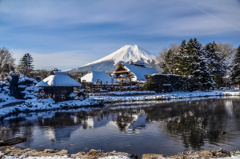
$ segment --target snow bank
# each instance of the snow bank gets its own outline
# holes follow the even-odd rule
[[[10,86],[9,82],[5,81],[7,82],[0,82],[0,109],[3,105],[15,102],[16,102],[20,101],[11,96],[10,95],[9,84]]]
[[[18,88],[21,92],[21,94],[22,98],[27,99],[33,99],[37,97],[37,93],[39,89],[40,88],[34,86],[38,83],[37,82],[35,79],[31,78],[28,77],[22,74],[20,74],[18,84]]]
[[[22,156],[21,157],[7,156],[2,153],[1,152],[0,150],[0,158],[3,157],[5,158],[3,159],[72,159],[72,158],[66,155],[64,156],[30,156],[26,157]],[[109,156],[100,158],[98,159],[130,159],[129,157],[123,156]]]
[[[133,94],[131,95],[138,94],[156,94],[156,92],[154,91],[128,91],[124,92],[111,92],[112,95],[128,95]]]
[[[67,156],[41,156],[35,157],[37,156],[32,157],[34,156],[26,157],[20,157],[8,156],[4,156],[4,159],[73,159]]]
[[[90,93],[89,96],[102,96],[100,95],[105,96],[123,96],[138,95],[144,95],[148,94],[148,95],[152,94],[156,94],[156,92],[154,91],[123,91],[125,92],[115,91],[117,92],[112,92],[96,93]]]
[[[102,100],[105,102],[116,102],[133,101],[137,101],[156,100],[162,100],[177,99],[188,98],[201,97],[220,96],[240,96],[240,90],[235,90],[231,91],[220,91],[204,92],[200,91],[188,92],[180,92],[162,93],[154,95],[148,95],[130,96],[123,96],[119,97],[115,96],[91,96],[90,98],[101,100]]]
[[[0,110],[0,119],[2,119],[12,114],[17,113],[24,112],[39,111],[54,110],[68,108],[73,108],[85,106],[95,106],[100,105],[102,104],[102,100],[97,99],[93,99],[89,98],[85,100],[82,101],[78,100],[65,101],[63,102],[55,103],[53,99],[49,98],[50,99],[30,99],[25,101],[25,103],[18,105],[10,107],[2,108]]]
[[[20,100],[13,98],[15,97],[9,96],[9,95],[2,92],[0,94],[0,108],[4,106],[3,105],[9,104],[10,103],[19,102]]]
[[[98,159],[131,159],[129,157],[123,156],[108,156],[106,157],[102,157]]]
[[[18,91],[22,93],[19,94],[20,98],[22,97],[24,99],[32,99],[36,98],[38,90],[38,88],[34,85],[38,82],[32,78],[27,77],[21,74],[19,77],[18,84]],[[14,98],[16,97],[10,96],[10,83],[7,81],[3,82],[0,82],[0,108],[7,104],[13,103],[22,101]]]
[[[0,108],[0,119],[2,119],[12,114],[24,112],[38,111],[53,110],[64,109],[75,108],[85,106],[96,106],[101,105],[105,103],[116,102],[142,101],[159,100],[181,99],[186,98],[204,97],[225,96],[240,96],[240,90],[235,90],[231,91],[221,91],[203,92],[199,91],[189,92],[177,92],[165,93],[150,95],[125,96],[90,96],[90,97],[82,101],[78,100],[73,100],[56,103],[54,103],[53,99],[30,99],[25,101],[25,103],[10,107],[2,108]],[[119,94],[124,94],[127,92],[115,92],[116,95]]]

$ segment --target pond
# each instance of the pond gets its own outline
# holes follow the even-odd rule
[[[217,150],[220,148],[227,150],[237,150],[240,145],[240,98],[217,98],[213,99],[194,99],[183,101],[160,101],[140,103],[119,103],[111,104],[101,108],[89,108],[66,110],[55,112],[44,112],[38,113],[20,114],[16,117],[10,117],[0,122],[0,139],[5,139],[18,136],[27,136],[27,141],[17,145],[25,148],[44,149],[50,148],[59,150],[66,149],[71,153],[76,153],[82,151],[88,151],[91,149],[100,149],[106,152],[115,150],[121,152],[126,152],[136,154],[140,157],[145,153],[155,153],[167,155],[174,155],[183,151],[208,149],[209,150]]]

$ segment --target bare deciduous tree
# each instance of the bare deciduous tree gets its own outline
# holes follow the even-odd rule
[[[233,55],[234,50],[233,46],[231,44],[223,43],[216,43],[216,49],[215,47],[216,52],[218,52],[222,54],[223,58],[226,58],[227,56],[231,56],[232,53]]]
[[[3,47],[4,48],[0,48],[0,73],[9,72],[12,70],[14,70],[14,63],[15,59],[12,57],[12,53],[7,49]]]
[[[164,48],[160,53],[160,55],[157,60],[158,60],[159,64],[159,66],[163,69],[163,73],[169,73],[174,74],[174,66],[172,62],[174,57],[173,58],[174,54],[172,53],[175,53],[179,51],[179,45],[173,44],[168,48]]]

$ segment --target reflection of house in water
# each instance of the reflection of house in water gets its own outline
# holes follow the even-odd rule
[[[49,127],[45,129],[44,134],[47,138],[52,140],[55,141],[56,141],[56,138],[54,128],[50,127]]]
[[[131,129],[134,129],[142,127],[145,127],[147,115],[145,114],[142,114],[138,115],[132,115],[135,117],[133,121],[129,127],[127,128]]]
[[[126,113],[119,112],[118,115],[116,123],[120,131],[124,131],[128,129],[133,129],[133,130],[141,127],[145,127],[145,124],[147,116],[146,114],[142,114],[128,113],[124,112]]]
[[[82,125],[84,129],[91,128],[96,128],[100,127],[105,126],[112,120],[115,120],[112,118],[117,118],[111,115],[110,116],[108,115],[103,115],[105,116],[101,116],[100,118],[97,116],[88,116],[84,119],[80,118],[76,116],[74,117],[74,121],[77,123],[82,123]]]
[[[73,133],[78,129],[79,129],[79,125],[77,125],[73,126],[62,127],[58,128],[50,127],[49,128],[45,130],[44,135],[48,138],[54,141],[61,139],[65,139],[70,138]]]
[[[225,107],[227,114],[231,117],[233,117],[233,104],[232,100],[226,100],[225,103]]]

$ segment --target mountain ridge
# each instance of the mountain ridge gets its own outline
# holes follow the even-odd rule
[[[136,45],[125,45],[116,51],[104,57],[90,63],[84,65],[80,67],[72,69],[72,71],[85,71],[89,70],[96,71],[113,71],[119,63],[128,64],[129,64],[132,62],[137,63],[135,62],[140,62],[149,67],[153,64],[157,63],[156,60],[156,56],[150,53]]]

